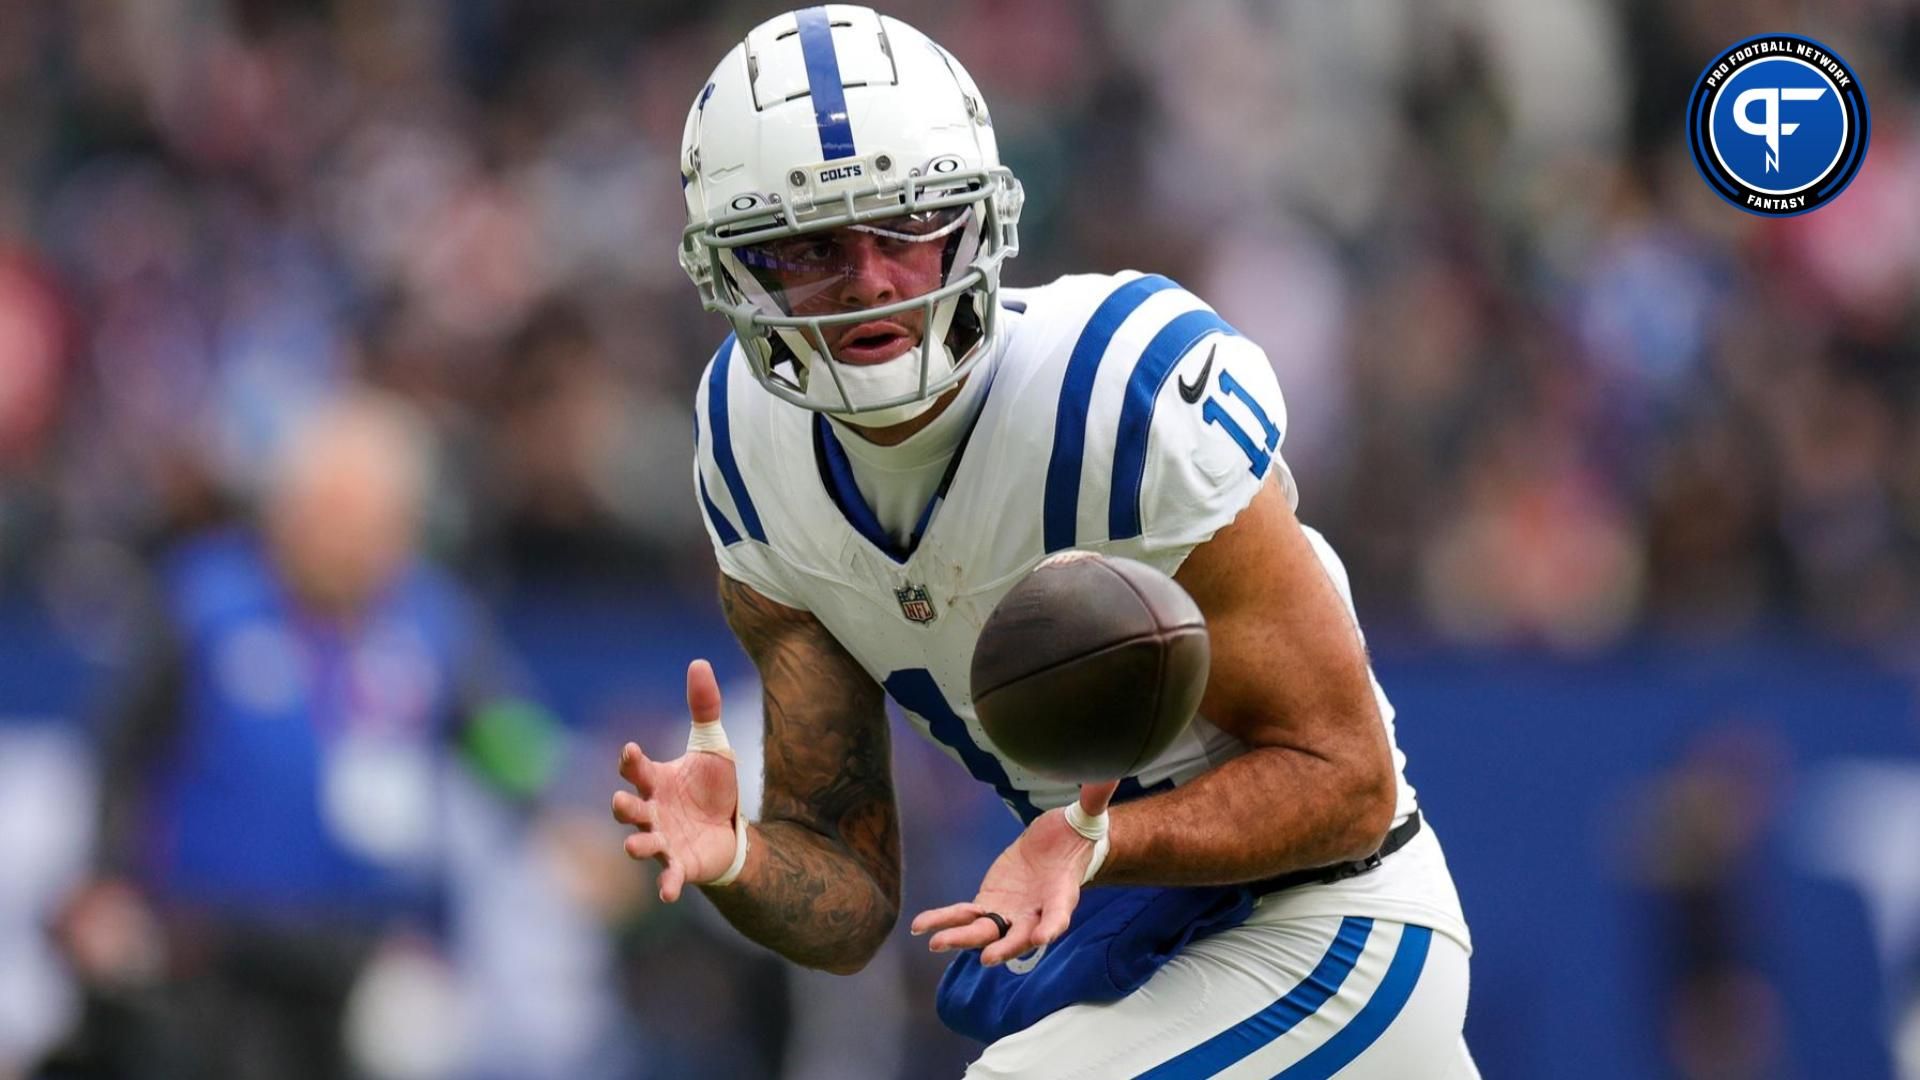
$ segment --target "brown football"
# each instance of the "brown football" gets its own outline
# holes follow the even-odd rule
[[[987,735],[1002,753],[1031,771],[1059,780],[1087,783],[1128,777],[1163,751],[1189,725],[1205,691],[1210,659],[1208,635],[1199,607],[1175,580],[1142,562],[1076,551],[1049,557],[1005,595],[984,623],[969,674],[975,711]]]

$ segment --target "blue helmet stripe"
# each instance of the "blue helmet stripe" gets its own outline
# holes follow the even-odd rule
[[[1087,322],[1067,361],[1057,410],[1052,451],[1044,486],[1043,523],[1044,548],[1049,553],[1072,547],[1076,543],[1079,494],[1088,414],[1101,359],[1123,322],[1154,293],[1178,286],[1166,277],[1156,275],[1137,278],[1116,289],[1097,308]]]
[[[748,536],[764,544],[767,539],[736,460],[730,440],[730,415],[728,405],[728,373],[736,339],[730,334],[716,353],[710,365],[708,380],[708,420],[713,442],[713,456]]]
[[[1108,539],[1121,540],[1138,536],[1142,530],[1140,502],[1147,460],[1147,443],[1155,405],[1165,382],[1185,354],[1203,338],[1213,333],[1238,334],[1226,321],[1212,311],[1196,310],[1177,316],[1150,341],[1130,375],[1120,413],[1110,490]]]
[[[823,159],[829,160],[856,156],[842,78],[839,69],[827,11],[824,7],[812,7],[796,13],[798,32],[809,83],[809,93],[815,107],[816,121]]]

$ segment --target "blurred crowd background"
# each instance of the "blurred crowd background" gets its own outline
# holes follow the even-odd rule
[[[659,911],[604,814],[620,739],[678,739],[680,668],[699,649],[744,681],[712,601],[712,563],[688,487],[692,388],[724,325],[700,310],[672,255],[684,214],[674,176],[685,110],[724,50],[784,3],[675,0],[0,0],[0,844],[22,870],[0,884],[0,1076],[913,1076],[956,1075],[969,1050],[929,1015],[934,965],[902,946],[859,980],[817,983],[738,943],[699,902]],[[1781,773],[1818,756],[1821,730],[1878,754],[1824,787],[1833,837],[1865,847],[1877,928],[1796,927],[1856,944],[1846,977],[1867,988],[1860,1075],[1920,1076],[1920,780],[1920,17],[1919,4],[1693,1],[905,0],[883,6],[950,47],[981,83],[1028,201],[1012,284],[1133,266],[1179,279],[1269,352],[1288,398],[1302,513],[1343,552],[1391,693],[1395,657],[1432,715],[1503,716],[1541,687],[1619,688],[1590,718],[1663,717],[1646,686],[1691,687],[1699,698],[1598,802],[1632,789],[1660,825],[1560,839],[1644,905],[1654,1015],[1602,1018],[1648,1076],[1829,1076],[1786,1031],[1795,985],[1746,944],[1769,924],[1742,906]],[[1698,70],[1725,44],[1768,30],[1818,37],[1855,67],[1873,111],[1871,152],[1847,194],[1815,215],[1766,221],[1723,204],[1694,173],[1680,119]],[[912,904],[965,897],[1012,826],[941,759],[901,742]],[[1529,1051],[1573,1021],[1506,985],[1490,938],[1471,1022],[1488,1076],[1589,1075]],[[293,789],[242,777],[191,733],[286,713],[318,733],[262,751],[307,778]],[[1472,920],[1527,882],[1498,837],[1443,826]],[[1474,787],[1474,766],[1401,695],[1401,733],[1423,792]],[[1806,675],[1729,720],[1699,686],[1766,687]],[[1512,768],[1532,769],[1523,746],[1558,718],[1531,714],[1507,729]],[[753,726],[751,685],[735,685],[736,737]]]

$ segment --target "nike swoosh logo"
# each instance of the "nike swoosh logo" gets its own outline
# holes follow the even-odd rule
[[[1205,365],[1196,380],[1190,384],[1184,379],[1178,380],[1178,386],[1181,397],[1188,403],[1197,403],[1205,391],[1210,376],[1217,344],[1210,348]]]

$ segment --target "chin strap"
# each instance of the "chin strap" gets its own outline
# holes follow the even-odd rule
[[[1093,855],[1083,876],[1082,885],[1089,883],[1102,867],[1110,849],[1110,815],[1105,809],[1098,815],[1087,815],[1077,798],[1066,807],[1065,815],[1067,823],[1080,835],[1094,844]]]
[[[853,396],[870,400],[895,397],[912,390],[919,380],[920,352],[916,349],[872,369],[840,365],[839,374]],[[945,390],[929,393],[926,397],[881,409],[850,413],[827,409],[828,414],[846,423],[864,427],[888,427],[913,419],[930,409]],[[935,346],[927,379],[930,384],[947,377],[956,366],[945,344]],[[816,357],[815,363],[824,364],[833,362]],[[901,365],[889,371],[878,370],[891,365]],[[810,373],[810,378],[823,377],[818,373]]]

